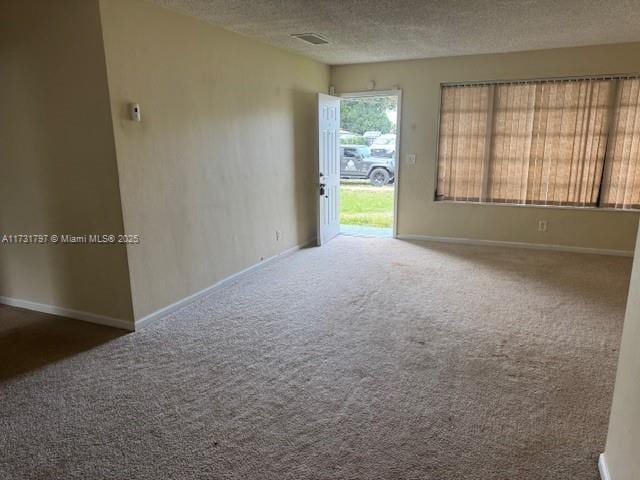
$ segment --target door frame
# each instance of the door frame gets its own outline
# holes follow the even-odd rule
[[[398,210],[399,191],[400,187],[401,157],[400,147],[401,143],[402,127],[402,89],[393,89],[389,90],[375,90],[348,92],[341,93],[336,96],[347,99],[352,98],[356,99],[358,98],[375,97],[394,96],[397,98],[396,143],[396,161],[394,179],[394,196],[393,219],[393,238],[397,238],[398,234],[397,228]]]

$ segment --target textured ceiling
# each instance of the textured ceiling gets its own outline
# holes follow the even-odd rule
[[[338,64],[513,51],[636,41],[640,41],[640,0],[352,0],[151,0],[157,4],[203,19],[211,23],[274,45],[298,52],[331,65]],[[307,32],[317,33],[330,41],[328,45],[310,45],[289,35]]]

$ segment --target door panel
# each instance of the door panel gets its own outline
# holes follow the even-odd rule
[[[319,149],[318,153],[319,167],[319,188],[318,223],[318,245],[325,243],[338,234],[340,230],[339,218],[340,208],[340,166],[339,143],[340,121],[340,99],[324,94],[318,94],[318,103]]]

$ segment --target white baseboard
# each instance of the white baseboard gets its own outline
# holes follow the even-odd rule
[[[472,239],[453,237],[444,237],[408,234],[401,234],[396,237],[401,240],[418,241],[426,241],[472,245],[496,246],[505,247],[555,251],[590,254],[607,255],[633,257],[633,250],[600,249],[595,248],[546,244],[542,244],[518,242]]]
[[[607,466],[605,457],[604,453],[603,453],[599,455],[598,464],[601,480],[613,480],[610,474]]]
[[[316,238],[313,239],[288,249],[271,257],[265,259],[245,269],[231,275],[219,281],[214,284],[176,302],[154,312],[140,319],[135,321],[135,330],[141,327],[166,316],[221,287],[229,282],[238,278],[278,258],[281,258],[309,246],[316,246]]]
[[[4,296],[0,296],[0,303],[10,306],[31,310],[54,315],[88,322],[101,325],[113,327],[130,331],[134,331],[134,326],[133,322],[92,313],[51,305],[45,304]]]

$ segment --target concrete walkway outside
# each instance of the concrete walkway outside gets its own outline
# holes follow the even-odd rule
[[[378,237],[393,237],[393,232],[392,228],[372,227],[368,226],[356,225],[350,225],[340,224],[340,233],[344,235],[351,236]]]

